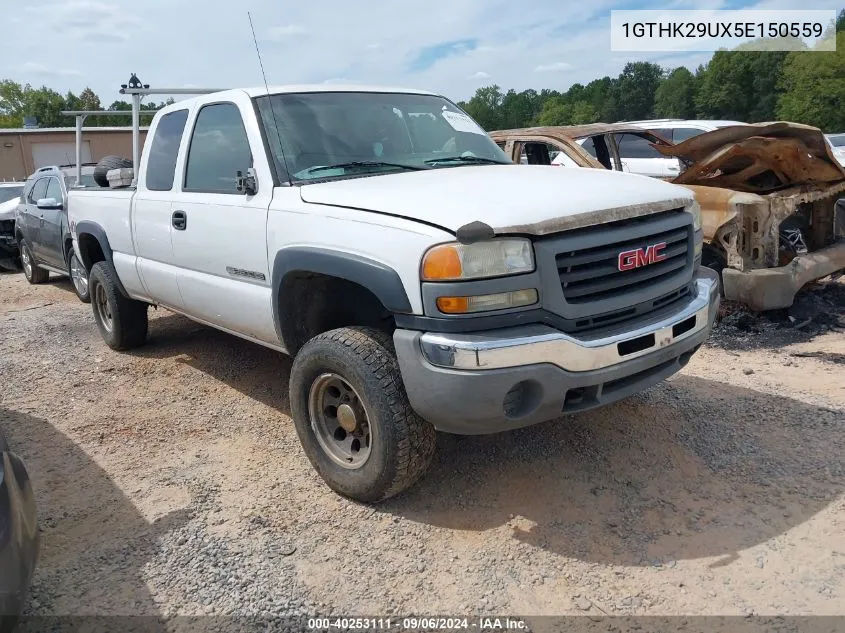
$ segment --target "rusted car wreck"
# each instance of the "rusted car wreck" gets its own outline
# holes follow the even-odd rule
[[[491,132],[491,136],[518,163],[553,164],[541,149],[564,153],[578,167],[624,169],[624,159],[619,154],[618,140],[625,134],[642,135],[662,156],[679,159],[680,173],[669,181],[692,189],[702,209],[702,223],[706,243],[705,264],[722,271],[724,296],[759,311],[790,307],[796,293],[803,285],[845,269],[845,169],[837,162],[819,129],[794,123],[780,122],[731,126],[707,132],[675,145],[649,132],[624,124],[597,124],[575,127],[547,127]],[[590,137],[590,154],[578,142]]]

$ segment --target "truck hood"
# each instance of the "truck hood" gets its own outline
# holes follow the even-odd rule
[[[443,228],[454,233],[461,227],[476,221],[486,223],[498,234],[517,234],[540,235],[664,211],[689,205],[694,199],[689,190],[656,179],[613,171],[511,165],[467,166],[388,174],[336,181],[306,184],[300,187],[301,198],[305,203],[352,208],[406,218]]]

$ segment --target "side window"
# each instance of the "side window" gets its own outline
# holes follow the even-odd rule
[[[633,134],[626,133],[618,135],[617,139],[620,158],[626,159],[635,158],[666,158],[652,146],[648,140],[640,136]]]
[[[596,151],[593,139],[592,137],[588,137],[581,143],[581,147],[594,158],[596,157]]]
[[[61,186],[57,178],[50,178],[49,177],[45,195],[43,197],[47,198],[51,198],[61,203],[63,202],[63,196]]]
[[[237,194],[237,171],[245,173],[252,165],[252,157],[247,136],[239,110],[233,103],[206,105],[199,112],[193,131],[190,144],[185,175],[184,190],[232,194]]]
[[[152,143],[146,171],[146,189],[157,191],[168,191],[172,189],[179,146],[187,119],[188,110],[179,110],[164,115],[159,122]]]
[[[35,204],[38,200],[46,197],[46,192],[49,178],[42,178],[36,182],[30,191],[28,198],[28,202]]]
[[[533,165],[551,165],[551,159],[550,150],[554,150],[553,146],[540,142],[527,142],[522,145],[527,159],[527,163]]]
[[[705,131],[700,129],[690,128],[677,128],[673,130],[673,135],[672,139],[675,144],[680,143],[688,139],[703,133]]]

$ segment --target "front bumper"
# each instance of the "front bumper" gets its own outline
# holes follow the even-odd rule
[[[790,307],[798,290],[808,283],[845,269],[845,239],[841,239],[832,245],[822,249],[795,257],[789,264],[781,267],[743,271],[726,268],[722,271],[724,287],[725,298],[739,302],[756,311],[763,311]]]
[[[521,427],[556,418],[563,414],[586,410],[624,398],[662,380],[682,368],[710,333],[719,306],[719,283],[717,273],[702,267],[696,280],[696,292],[689,303],[668,313],[650,315],[649,320],[626,332],[598,331],[578,339],[547,326],[534,325],[463,335],[424,333],[399,329],[393,335],[406,392],[415,411],[441,431],[462,434],[485,434]]]
[[[8,220],[0,221],[0,269],[6,269],[15,270],[18,268],[17,263],[19,256],[19,247],[14,234],[14,222]]]

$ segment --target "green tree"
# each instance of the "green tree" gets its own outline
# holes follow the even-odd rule
[[[547,99],[543,104],[542,109],[537,119],[538,125],[545,126],[563,126],[572,124],[572,109],[562,96],[557,96]]]
[[[578,125],[596,122],[598,119],[597,114],[592,104],[587,101],[582,100],[572,103],[572,125]]]
[[[659,65],[648,62],[634,62],[626,64],[618,79],[618,88],[616,92],[618,112],[617,118],[627,120],[647,119],[653,117],[655,93],[663,75],[662,69]]]
[[[836,33],[836,51],[814,52],[790,52],[783,64],[781,80],[779,86],[781,91],[777,104],[777,115],[780,119],[800,122],[818,127],[827,132],[840,132],[845,130],[845,45],[845,31],[841,30]]]
[[[103,110],[99,98],[88,86],[79,94],[79,99],[84,110],[95,111]]]
[[[25,103],[23,116],[31,116],[36,117],[40,127],[59,127],[67,125],[67,118],[62,115],[61,111],[65,109],[65,99],[59,93],[44,86],[36,90],[30,90],[25,92]]]
[[[20,84],[11,80],[8,79],[0,81],[0,126],[7,128],[22,126],[22,121],[25,104],[25,90],[32,89],[28,85],[24,87]]]
[[[480,124],[485,130],[490,131],[497,129],[502,129],[501,123],[503,119],[501,108],[504,97],[502,93],[501,88],[497,85],[478,88],[475,94],[468,102],[459,104],[462,108]]]
[[[807,49],[801,40],[791,39],[759,40],[744,44],[731,51],[721,50],[715,53],[703,71],[695,99],[698,115],[705,118],[731,119],[750,122],[771,120],[776,117],[776,108],[782,89],[780,79],[784,62],[790,53],[786,51],[773,51],[764,49],[785,45],[800,51]]]
[[[695,90],[696,78],[686,67],[678,67],[671,71],[660,83],[655,91],[654,104],[654,112],[657,118],[675,118],[690,119],[695,118]]]

